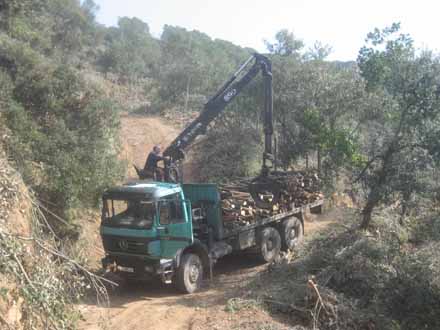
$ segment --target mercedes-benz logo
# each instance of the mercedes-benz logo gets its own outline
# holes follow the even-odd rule
[[[124,251],[128,249],[128,242],[125,240],[120,240],[118,243],[118,244],[122,251],[123,249]]]

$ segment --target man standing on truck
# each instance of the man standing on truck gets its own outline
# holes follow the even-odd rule
[[[158,144],[152,148],[154,149],[149,153],[144,168],[144,173],[145,173],[149,176],[153,177],[155,181],[163,181],[164,177],[164,169],[159,167],[158,164],[159,161],[164,161],[168,158],[161,155],[161,148]]]

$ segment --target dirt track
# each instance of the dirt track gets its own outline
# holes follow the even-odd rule
[[[192,330],[223,329],[240,329],[244,330],[257,329],[270,329],[283,330],[288,328],[286,320],[280,319],[274,319],[272,315],[255,308],[250,308],[234,313],[225,311],[225,306],[230,298],[246,298],[251,291],[249,284],[257,278],[259,273],[266,271],[267,267],[257,262],[255,258],[247,256],[232,256],[221,259],[214,269],[214,281],[206,282],[201,292],[191,295],[179,295],[172,286],[166,286],[159,283],[146,283],[139,285],[124,285],[117,291],[110,294],[110,307],[98,306],[94,303],[79,305],[85,319],[80,325],[80,330],[173,330],[188,329]],[[123,116],[122,121],[122,135],[124,146],[121,157],[142,166],[146,155],[153,145],[159,143],[165,146],[176,136],[177,130],[160,119],[142,116]],[[307,221],[305,230],[307,234],[317,231],[329,225],[334,221],[333,217],[323,215],[313,221]],[[103,257],[95,255],[96,259]]]
[[[118,291],[110,293],[110,307],[87,304],[79,306],[85,319],[80,326],[80,330],[178,330],[239,329],[273,329],[282,330],[288,328],[288,321],[281,319],[274,319],[272,315],[257,309],[252,308],[234,313],[225,311],[225,307],[229,299],[239,297],[247,297],[252,289],[250,283],[256,279],[260,273],[267,271],[267,265],[262,265],[253,256],[229,256],[219,261],[214,270],[214,280],[205,282],[201,292],[191,295],[184,295],[177,293],[173,286],[157,283],[145,283],[134,285],[122,285]],[[326,215],[322,215],[312,221],[307,221],[305,231],[310,234],[326,227],[334,221]]]
[[[138,115],[132,115],[126,114],[121,117],[121,139],[123,147],[120,157],[128,162],[129,168],[129,177],[135,177],[135,172],[130,164],[137,164],[140,168],[144,166],[147,155],[152,149],[154,145],[159,144],[164,148],[178,135],[178,129],[166,123],[160,117],[154,117]]]
[[[157,283],[148,283],[133,285],[125,285],[120,292],[111,294],[111,306],[107,308],[90,305],[81,307],[86,311],[84,315],[86,320],[79,329],[88,330],[106,329],[111,330],[146,330],[153,329],[158,330],[193,329],[197,322],[202,327],[200,316],[206,312],[221,312],[228,299],[236,296],[247,282],[259,271],[263,270],[265,266],[257,263],[251,258],[244,262],[239,257],[232,257],[224,260],[216,269],[215,280],[211,282],[205,282],[204,287],[200,293],[189,295],[182,295],[176,292],[172,285],[167,286]]]

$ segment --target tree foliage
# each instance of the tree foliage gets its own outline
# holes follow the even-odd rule
[[[157,105],[160,109],[176,107],[178,111],[200,110],[210,95],[214,94],[224,81],[226,81],[233,70],[250,55],[249,51],[226,41],[218,40],[213,40],[205,34],[198,31],[188,31],[182,28],[165,25],[160,41],[162,54],[159,71],[159,88]]]
[[[367,201],[363,211],[363,227],[368,227],[373,209],[380,203],[398,197],[407,205],[412,195],[421,185],[417,182],[425,176],[421,173],[435,166],[434,157],[438,144],[431,138],[437,135],[440,110],[440,65],[438,58],[427,52],[418,55],[414,49],[412,39],[407,35],[399,33],[399,24],[394,25],[381,31],[377,29],[368,35],[367,44],[359,53],[358,63],[362,74],[366,81],[368,92],[381,94],[382,103],[376,118],[372,117],[366,122],[369,142],[367,148],[368,160],[359,175],[368,190]]]
[[[160,57],[160,50],[158,42],[151,36],[148,24],[136,18],[121,17],[118,22],[118,26],[109,28],[105,36],[106,48],[97,61],[102,67],[105,72],[113,72],[123,78],[131,80],[139,78],[151,77],[154,73]]]
[[[285,168],[290,167],[302,159],[316,159],[315,165],[330,184],[336,172],[343,167],[349,164],[358,157],[357,142],[358,135],[356,127],[360,113],[365,101],[364,88],[362,80],[354,67],[339,68],[334,64],[306,57],[296,58],[274,54],[272,58],[274,79],[274,105],[279,147],[279,158]]]
[[[304,44],[302,40],[296,38],[292,32],[290,32],[286,29],[282,29],[276,33],[274,42],[265,41],[266,46],[270,53],[283,56],[294,56],[298,57],[300,53],[304,46]]]
[[[79,71],[72,65],[75,61],[66,60],[64,55],[68,53],[72,55],[86,51],[86,44],[95,37],[94,7],[91,1],[84,2],[81,7],[76,1],[59,0],[45,1],[24,2],[19,5],[13,1],[6,1],[8,11],[5,15],[10,24],[2,29],[0,37],[0,103],[7,125],[13,134],[8,140],[7,147],[26,180],[37,193],[39,198],[54,211],[69,218],[69,210],[85,206],[97,205],[99,195],[102,190],[120,177],[122,169],[117,158],[119,117],[113,104],[103,96],[99,90],[85,81]],[[45,28],[40,32],[41,20],[45,20]],[[46,36],[39,36],[49,28],[51,32]],[[31,16],[32,11],[42,14],[36,17]]]

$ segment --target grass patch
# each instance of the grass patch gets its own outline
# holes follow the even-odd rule
[[[253,299],[232,298],[228,300],[226,304],[225,311],[233,313],[244,309],[248,309],[255,308],[259,306],[261,306],[261,302],[257,300]]]

